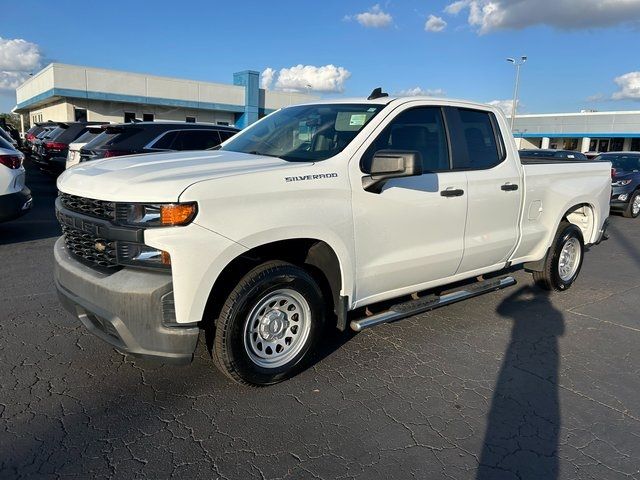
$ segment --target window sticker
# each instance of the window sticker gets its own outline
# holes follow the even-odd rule
[[[365,124],[367,118],[367,114],[352,114],[350,118],[349,126],[361,126]]]

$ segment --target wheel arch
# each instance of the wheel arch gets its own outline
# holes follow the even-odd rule
[[[304,268],[312,275],[319,285],[325,297],[329,300],[328,311],[333,311],[337,319],[337,327],[343,331],[346,327],[346,312],[348,305],[348,288],[345,283],[348,274],[336,250],[326,241],[315,238],[287,238],[256,245],[229,261],[217,277],[212,286],[203,315],[203,322],[205,329],[212,328],[214,322],[217,318],[228,295],[247,272],[256,266],[271,260],[282,260]]]

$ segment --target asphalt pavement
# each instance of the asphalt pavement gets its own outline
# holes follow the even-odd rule
[[[34,211],[20,220],[0,225],[0,478],[86,478],[357,479],[640,479],[640,220],[612,217],[609,240],[589,250],[579,280],[566,294],[550,294],[533,287],[530,274],[517,273],[517,286],[362,333],[329,337],[318,362],[295,379],[261,390],[234,385],[218,373],[201,342],[194,363],[186,368],[133,362],[90,334],[58,304],[52,281],[53,243],[60,233],[53,213],[54,179],[30,170],[27,180],[35,195]]]

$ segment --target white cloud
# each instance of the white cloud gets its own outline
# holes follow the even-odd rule
[[[300,64],[289,68],[283,68],[278,71],[272,68],[268,68],[263,71],[261,84],[263,88],[271,88],[275,81],[275,90],[304,92],[308,91],[321,92],[335,92],[340,93],[344,91],[345,82],[350,78],[351,74],[347,69],[330,64],[323,66],[316,66]]]
[[[424,27],[425,31],[434,32],[440,32],[444,30],[447,26],[447,22],[442,19],[444,18],[433,15],[429,15]]]
[[[620,89],[612,95],[612,100],[622,100],[627,99],[636,100],[640,100],[640,71],[633,71],[615,78],[614,81]]]
[[[640,25],[640,0],[459,0],[448,5],[444,11],[450,14],[456,14],[468,8],[468,23],[478,29],[479,33],[488,33],[492,31],[503,29],[521,29],[534,25],[546,25],[562,29],[581,29],[603,27],[624,23]]]
[[[273,83],[276,74],[276,70],[272,68],[268,67],[262,72],[260,80],[260,87],[267,90],[270,89]]]
[[[466,7],[468,2],[464,0],[459,0],[446,6],[444,11],[449,14],[454,15],[456,15],[462,10]]]
[[[0,90],[15,90],[19,86],[29,77],[29,73],[23,72],[0,71]]]
[[[364,27],[371,28],[381,28],[390,26],[393,21],[393,17],[382,10],[379,4],[376,4],[366,12],[359,13],[354,16],[345,16],[345,20],[350,20],[353,18]]]
[[[402,90],[397,93],[397,96],[419,96],[438,97],[442,97],[446,96],[446,92],[442,89],[424,89],[420,87],[415,87]]]
[[[43,59],[39,47],[35,44],[22,39],[5,39],[0,37],[0,91],[9,91],[14,90],[28,78],[30,74],[40,69]]]
[[[5,39],[0,37],[0,71],[31,71],[40,67],[42,56],[40,52],[39,47],[35,44],[22,39]]]
[[[502,110],[505,116],[511,116],[513,107],[513,100],[493,100],[493,101],[486,102],[490,105],[497,107]],[[518,102],[518,108],[522,105]]]

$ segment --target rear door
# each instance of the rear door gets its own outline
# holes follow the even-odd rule
[[[453,159],[453,170],[466,172],[467,180],[468,206],[464,242],[464,255],[458,273],[470,272],[506,262],[517,244],[522,197],[524,188],[521,181],[522,169],[519,159],[513,157],[514,153],[508,151],[502,139],[502,134],[497,117],[491,111],[452,107],[447,109],[447,120],[451,130],[452,142],[456,147],[456,153]],[[505,130],[501,130],[506,134],[510,134]]]

